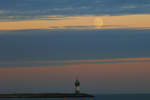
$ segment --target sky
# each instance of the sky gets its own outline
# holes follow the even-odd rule
[[[33,92],[74,92],[74,82],[77,76],[81,82],[81,92],[96,94],[127,93],[150,93],[150,85],[149,87],[150,79],[150,67],[150,45],[150,1],[148,0],[79,0],[81,1],[73,0],[1,0],[0,3],[0,81],[0,93]]]

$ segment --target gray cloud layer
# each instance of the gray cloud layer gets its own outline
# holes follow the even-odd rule
[[[13,31],[0,31],[0,67],[12,67],[17,66],[21,67],[28,66],[48,66],[52,64],[48,62],[44,63],[39,63],[39,61],[56,61],[73,60],[102,59],[123,58],[149,57],[150,57],[150,52],[149,54],[150,48],[150,30],[125,30],[121,29],[123,30],[35,30]],[[55,63],[59,65],[60,63]]]
[[[150,8],[150,1],[148,0],[79,0],[81,1],[73,0],[1,0],[0,3],[0,19],[28,19],[37,18],[37,16],[54,15],[85,15],[83,14],[90,15],[106,15],[104,14],[111,15],[132,14],[149,14]]]

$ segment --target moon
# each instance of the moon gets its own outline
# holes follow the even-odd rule
[[[103,22],[102,18],[98,17],[96,17],[94,21],[94,23],[96,27],[96,29],[98,29],[102,27],[103,26]]]

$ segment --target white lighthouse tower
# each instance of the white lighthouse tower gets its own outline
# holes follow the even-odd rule
[[[76,94],[80,94],[80,80],[79,82],[78,77],[75,82],[75,92]]]

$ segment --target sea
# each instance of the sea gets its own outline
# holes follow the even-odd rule
[[[150,100],[150,94],[105,94],[103,95],[94,95],[94,98],[66,98],[65,100]],[[0,100],[63,100],[65,99],[63,98],[0,98]]]

